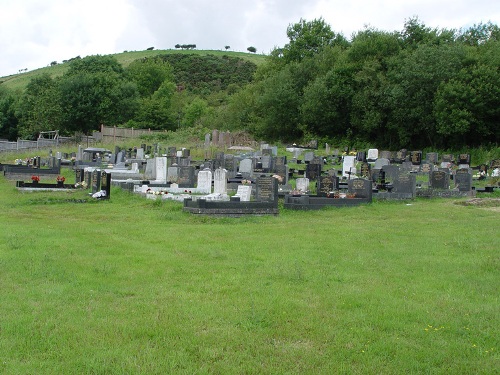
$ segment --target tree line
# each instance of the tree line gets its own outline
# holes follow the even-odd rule
[[[32,80],[22,94],[9,92],[0,86],[0,137],[33,136],[39,131],[57,129],[63,133],[88,132],[98,129],[99,124],[129,126],[173,130],[180,126],[198,129],[201,134],[209,129],[246,130],[261,140],[290,142],[314,138],[331,143],[383,147],[391,149],[432,147],[453,149],[498,144],[500,132],[500,28],[492,23],[479,24],[464,30],[431,29],[415,18],[407,20],[402,31],[387,32],[368,27],[352,35],[350,40],[335,31],[321,18],[311,21],[301,20],[287,28],[288,44],[272,50],[265,63],[258,66],[240,58],[171,54],[137,60],[124,69],[112,56],[93,56],[72,61],[69,70],[61,77],[40,76]]]

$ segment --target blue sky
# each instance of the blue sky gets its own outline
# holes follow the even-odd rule
[[[363,30],[367,26],[386,31],[401,31],[406,20],[417,16],[426,26],[439,29],[448,28],[458,29],[490,21],[500,26],[500,1],[478,0],[473,2],[461,0],[357,0],[352,1],[326,0],[100,0],[1,0],[0,25],[0,76],[15,74],[22,69],[34,70],[48,65],[53,61],[59,62],[76,56],[101,55],[134,50],[143,50],[152,46],[158,49],[171,49],[177,44],[196,44],[198,49],[222,50],[229,45],[233,51],[245,51],[248,46],[256,47],[258,53],[268,53],[275,47],[280,47],[287,43],[286,28],[302,18],[309,21],[321,17],[331,26],[332,30],[349,38],[355,32]]]

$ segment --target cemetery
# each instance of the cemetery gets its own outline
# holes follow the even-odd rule
[[[472,167],[470,154],[440,155],[436,152],[409,151],[405,150],[393,151],[370,149],[364,151],[331,149],[327,144],[324,151],[317,149],[317,142],[304,146],[290,145],[278,156],[278,147],[262,143],[257,151],[249,147],[229,147],[209,150],[213,134],[206,134],[203,159],[192,157],[190,149],[156,144],[122,148],[115,145],[114,152],[102,147],[79,148],[75,152],[68,154],[59,152],[43,157],[37,156],[11,164],[0,164],[0,168],[7,179],[16,179],[16,188],[25,190],[50,189],[88,189],[91,196],[109,199],[112,185],[150,199],[174,200],[181,202],[185,212],[196,214],[238,216],[247,215],[278,215],[278,200],[283,199],[283,209],[316,210],[325,207],[349,207],[370,203],[374,200],[412,200],[418,198],[448,198],[475,197],[477,193],[494,191],[499,185],[474,186],[477,182],[499,174],[500,160],[492,160]],[[75,182],[70,184],[60,172],[63,168],[75,174]],[[51,183],[45,181],[49,178],[56,180]],[[222,142],[227,138],[222,132]]]
[[[3,208],[0,259],[4,319],[10,322],[1,332],[30,349],[40,345],[27,343],[25,337],[37,336],[40,343],[66,341],[75,336],[93,344],[80,346],[94,358],[103,343],[126,351],[149,345],[148,354],[165,359],[164,368],[174,369],[174,363],[213,363],[213,369],[230,370],[234,361],[249,355],[264,359],[270,352],[279,359],[283,373],[296,371],[298,363],[308,370],[340,353],[349,361],[364,361],[360,368],[368,368],[390,350],[395,351],[394,373],[401,368],[418,370],[422,364],[401,365],[417,346],[443,345],[443,336],[454,344],[446,354],[458,359],[441,367],[460,373],[472,361],[480,361],[488,371],[495,367],[495,342],[490,333],[496,319],[497,251],[498,231],[493,223],[498,219],[498,161],[416,152],[384,152],[286,147],[263,144],[244,149],[226,147],[200,150],[158,144],[102,148],[93,155],[84,148],[61,154],[37,151],[37,157],[1,164],[0,199]],[[222,341],[230,354],[220,351],[215,361],[210,350],[218,351]],[[64,352],[72,365],[80,360],[68,350]],[[15,367],[21,359],[4,359],[5,366]],[[134,360],[142,367],[152,359],[148,356]],[[205,348],[189,355],[184,348]],[[34,358],[38,362],[49,352],[44,350]],[[467,362],[460,361],[462,352],[468,352]],[[430,360],[427,369],[436,368],[435,362]],[[177,362],[176,350],[183,350]]]

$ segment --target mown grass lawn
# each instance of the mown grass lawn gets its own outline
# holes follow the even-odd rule
[[[0,372],[7,374],[224,373],[369,374],[488,374],[499,373],[500,296],[499,210],[456,205],[454,200],[417,200],[410,202],[376,202],[367,206],[308,212],[295,212],[282,209],[279,216],[235,219],[198,217],[182,212],[180,204],[153,202],[113,188],[111,201],[72,203],[84,193],[21,193],[0,176]]]

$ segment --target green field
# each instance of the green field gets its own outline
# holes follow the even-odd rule
[[[13,182],[0,177],[0,373],[5,374],[308,374],[498,374],[499,362],[500,293],[499,209],[457,205],[455,200],[417,200],[409,202],[377,202],[365,206],[309,212],[281,211],[279,217],[233,218],[196,217],[182,212],[180,203],[151,201],[114,188],[110,201],[75,203],[86,197],[85,193],[18,193]]]
[[[208,55],[223,56],[225,55],[237,58],[242,58],[250,61],[258,65],[262,64],[265,60],[267,56],[260,54],[254,54],[242,52],[207,50],[155,50],[149,51],[130,51],[109,55],[116,58],[119,63],[125,68],[133,61],[139,59],[147,57],[152,57],[164,54],[189,54]],[[0,77],[0,82],[5,88],[16,90],[23,90],[29,83],[32,79],[43,74],[49,74],[54,78],[62,75],[68,70],[69,64],[67,63],[58,62],[58,65],[44,67],[23,73],[13,75],[4,77]]]

